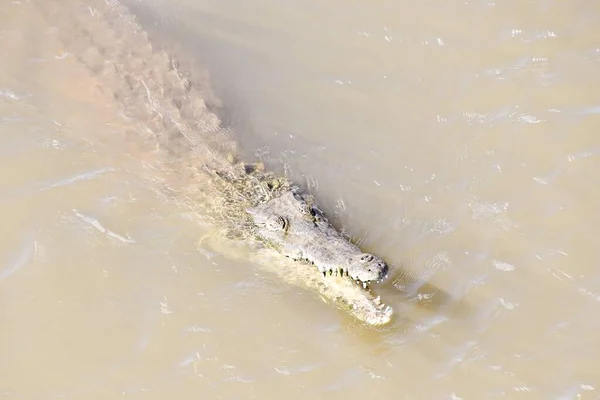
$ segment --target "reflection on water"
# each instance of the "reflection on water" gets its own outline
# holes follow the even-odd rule
[[[592,2],[509,1],[441,2],[340,2],[220,1],[130,2],[151,40],[172,49],[194,68],[194,87],[206,87],[205,66],[222,104],[205,89],[207,106],[214,107],[238,139],[242,155],[264,154],[272,167],[308,185],[335,223],[369,251],[382,256],[393,265],[393,277],[377,289],[396,312],[391,325],[368,329],[309,293],[279,282],[276,276],[257,269],[241,249],[216,251],[199,240],[211,231],[176,195],[187,177],[140,140],[156,122],[141,111],[153,100],[149,97],[120,97],[113,88],[136,80],[110,71],[106,62],[127,54],[131,70],[165,60],[139,58],[143,45],[122,41],[101,23],[76,27],[80,15],[91,17],[105,2],[7,2],[0,13],[0,216],[0,322],[0,398],[198,398],[326,398],[522,398],[599,399],[597,318],[600,298],[600,277],[595,267],[597,212],[600,189],[595,183],[600,139],[596,132],[599,120],[597,19],[600,7]],[[192,105],[178,104],[180,118],[194,118],[204,128],[216,123]],[[115,44],[100,52],[98,42]]]

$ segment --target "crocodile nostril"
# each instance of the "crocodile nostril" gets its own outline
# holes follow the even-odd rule
[[[361,261],[366,262],[370,262],[375,258],[370,254],[363,254],[360,259]]]

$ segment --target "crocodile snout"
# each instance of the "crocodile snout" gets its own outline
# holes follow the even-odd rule
[[[368,253],[364,253],[348,258],[348,275],[355,280],[367,284],[371,282],[380,282],[387,278],[388,274],[389,268],[383,259]]]

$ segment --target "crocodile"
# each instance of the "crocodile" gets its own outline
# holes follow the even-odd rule
[[[343,237],[331,224],[309,196],[308,200],[300,193],[289,190],[278,197],[256,207],[247,209],[256,226],[255,234],[269,245],[287,257],[291,258],[295,261],[304,261],[313,264],[322,273],[324,278],[333,275],[346,276],[352,278],[366,289],[371,281],[380,282],[387,278],[388,272],[388,265],[380,258],[368,253],[364,253],[356,246]]]
[[[155,43],[130,9],[116,0],[67,0],[59,1],[39,0],[34,4],[54,27],[52,33],[59,37],[64,47],[63,52],[72,57],[62,57],[61,62],[73,62],[83,66],[99,84],[99,96],[105,101],[115,103],[128,123],[133,124],[135,135],[153,151],[158,150],[161,168],[170,165],[169,173],[189,182],[174,189],[172,184],[163,190],[176,204],[198,213],[198,219],[222,227],[224,241],[234,240],[255,245],[256,249],[269,248],[284,258],[268,261],[269,268],[286,281],[317,292],[324,300],[348,311],[355,317],[371,325],[383,325],[391,320],[393,310],[373,294],[369,285],[387,278],[389,271],[387,263],[375,255],[364,252],[340,233],[328,220],[316,204],[313,196],[286,177],[265,169],[264,162],[246,163],[238,159],[236,146],[217,115],[216,106],[208,105],[209,91],[193,75],[194,68],[189,68],[177,58],[178,54]]]

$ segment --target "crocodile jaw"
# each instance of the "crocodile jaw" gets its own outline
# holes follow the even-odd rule
[[[255,226],[255,234],[263,243],[295,261],[313,268],[314,272],[320,277],[320,288],[327,291],[337,305],[345,304],[356,317],[372,325],[381,325],[390,321],[394,310],[385,305],[368,290],[369,283],[382,281],[388,277],[388,266],[381,258],[363,252],[339,233],[315,207],[297,193],[289,192],[256,207],[247,210]]]

